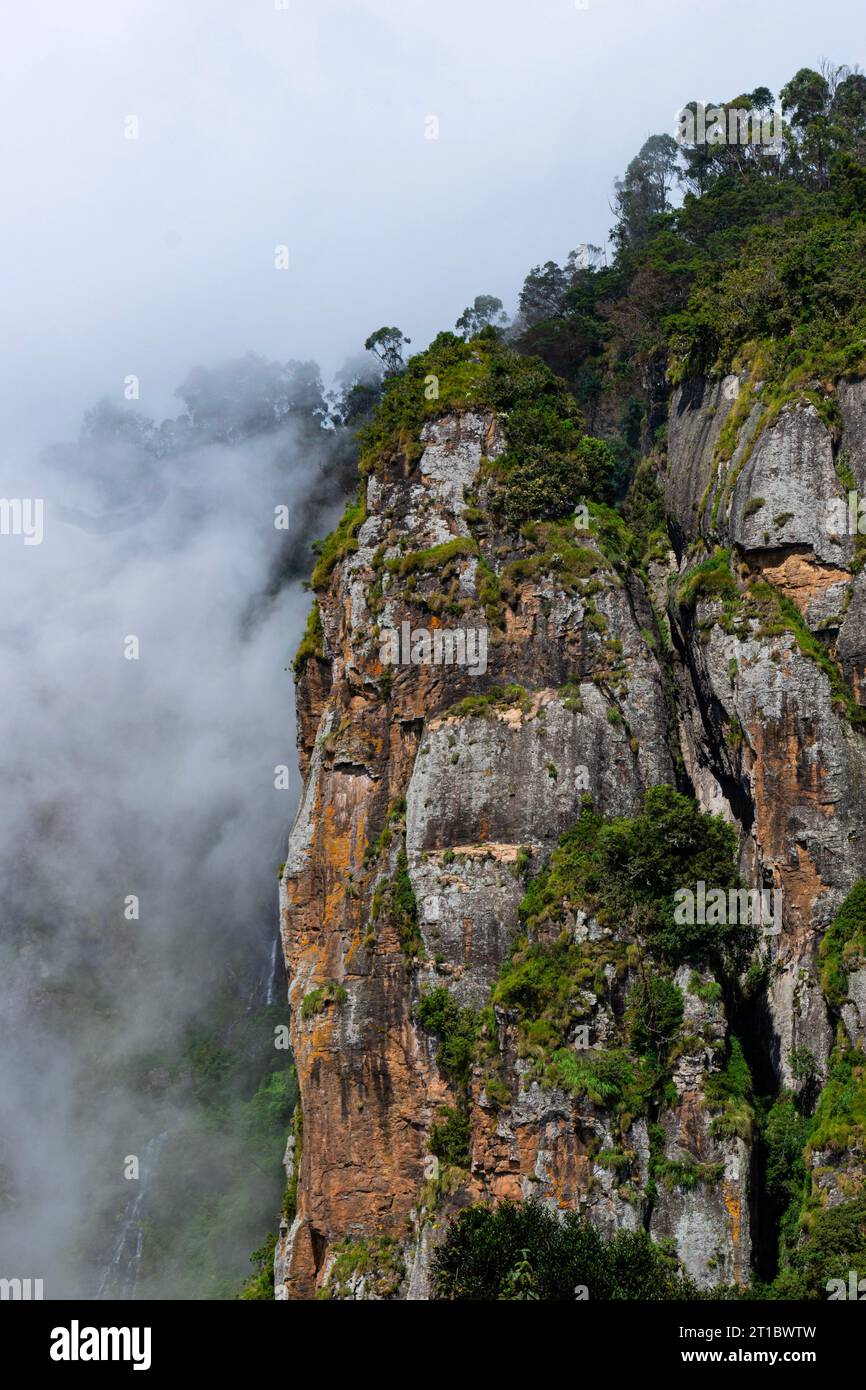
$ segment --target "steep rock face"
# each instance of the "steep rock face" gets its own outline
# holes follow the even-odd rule
[[[743,833],[743,868],[764,886],[782,891],[782,934],[769,936],[769,1041],[777,1074],[796,1090],[790,1054],[807,1048],[825,1078],[834,1028],[817,981],[816,954],[823,932],[854,882],[866,872],[866,838],[862,829],[866,763],[866,740],[854,731],[825,669],[805,653],[795,631],[772,630],[767,614],[746,606],[734,621],[723,602],[711,598],[699,602],[693,615],[678,613],[678,649],[690,689],[684,690],[691,764],[703,773],[703,788],[722,789]],[[864,652],[862,575],[855,576],[856,538],[850,531],[850,508],[836,459],[847,459],[857,482],[863,476],[864,383],[841,383],[839,396],[843,424],[835,443],[814,404],[792,404],[765,421],[760,403],[749,411],[729,449],[730,462],[719,461],[719,435],[737,392],[718,386],[675,393],[671,411],[670,451],[663,482],[677,531],[685,538],[705,537],[734,548],[746,566],[741,575],[768,582],[825,640],[858,697]],[[701,799],[702,777],[692,774]]]
[[[833,438],[811,400],[793,401],[777,413],[761,400],[760,386],[751,396],[751,409],[742,408],[739,426],[733,410],[742,392],[738,378],[728,377],[723,382],[677,389],[671,403],[668,455],[661,480],[673,532],[683,544],[700,538],[736,548],[759,563],[767,578],[799,607],[812,627],[838,626],[845,612],[855,546],[848,528],[848,493],[837,471]],[[856,435],[860,396],[846,396],[846,442]]]
[[[435,1040],[418,1026],[415,1007],[425,990],[444,986],[459,1006],[483,1007],[514,937],[524,865],[541,866],[561,833],[576,821],[587,792],[602,815],[634,815],[648,786],[675,781],[676,720],[671,690],[656,654],[661,644],[651,603],[639,580],[619,577],[590,531],[582,534],[584,578],[562,584],[548,571],[508,567],[494,527],[471,542],[466,500],[485,503],[485,465],[504,449],[503,424],[494,414],[468,411],[444,416],[424,427],[418,461],[395,449],[366,481],[366,514],[353,546],[338,558],[319,593],[324,647],[305,663],[299,682],[299,743],[306,780],[281,882],[281,911],[304,1130],[296,1216],[278,1251],[278,1285],[288,1298],[310,1297],[333,1282],[355,1245],[374,1239],[400,1249],[402,1297],[428,1297],[432,1233],[443,1213],[471,1199],[532,1195],[582,1210],[608,1234],[623,1226],[673,1238],[688,1272],[703,1283],[744,1277],[749,1265],[748,1146],[741,1138],[718,1139],[703,1097],[704,1079],[717,1069],[726,1031],[724,1014],[700,1002],[683,979],[690,1053],[677,1074],[675,1092],[661,1115],[635,1117],[621,1133],[606,1108],[537,1079],[520,1049],[515,1018],[497,1009],[499,1075],[505,1091],[491,1101],[478,1063],[471,1076],[468,1171],[431,1161],[430,1136],[443,1107],[455,1105],[455,1083],[439,1065]],[[461,624],[489,632],[487,669],[474,676],[461,665],[382,665],[382,631],[440,627],[443,586]],[[621,1038],[624,1005],[637,975],[623,960],[628,938],[576,915],[570,936],[620,957],[585,997],[592,1046]],[[511,583],[508,604],[494,625],[485,618],[480,589],[489,570]],[[685,1186],[676,1176],[684,1163],[708,1175]],[[674,1178],[657,1183],[650,1168],[661,1163]],[[422,562],[411,559],[456,542],[465,542]],[[411,923],[398,904],[411,898]]]
[[[866,479],[866,383],[840,383],[836,424],[811,396],[772,406],[758,384],[732,377],[675,391],[659,477],[675,552],[649,566],[649,585],[611,561],[593,526],[577,535],[578,560],[548,553],[543,564],[503,532],[491,493],[491,472],[507,446],[507,420],[486,409],[455,410],[425,424],[415,447],[405,441],[385,451],[365,483],[363,520],[317,584],[323,644],[304,664],[298,684],[298,739],[305,784],[281,882],[281,916],[304,1122],[296,1214],[277,1245],[278,1296],[431,1297],[431,1257],[447,1215],[470,1201],[533,1197],[581,1211],[606,1234],[642,1228],[673,1243],[687,1272],[701,1285],[749,1279],[752,1222],[750,1125],[720,1122],[718,1076],[731,1044],[730,1025],[713,975],[681,966],[675,980],[684,1004],[683,1032],[665,1101],[633,1114],[566,1084],[568,1056],[548,1075],[516,1012],[489,1000],[515,938],[527,875],[544,867],[561,835],[577,822],[587,793],[602,816],[635,816],[647,787],[676,782],[736,829],[743,882],[779,895],[779,917],[759,932],[760,992],[750,1028],[765,1078],[801,1094],[827,1081],[843,1030],[850,1046],[864,1046],[866,971],[854,960],[843,1003],[831,1008],[821,984],[820,943],[851,886],[866,874],[866,740],[857,723],[866,647],[860,540],[851,530],[850,483]],[[566,901],[563,938],[596,962],[581,996],[587,1040],[571,1033],[564,1051],[622,1048],[642,947],[626,924],[602,923]],[[418,1016],[419,1000],[442,989],[458,1011],[488,1011],[486,1054],[458,1081]],[[829,1207],[863,1184],[863,1156],[857,1136],[811,1152],[814,1201]],[[460,627],[486,636],[484,660],[439,664],[406,660],[413,633]],[[440,1164],[430,1151],[438,1124],[464,1107],[466,1159]],[[731,557],[687,600],[680,596],[697,557],[716,544]],[[402,634],[401,661],[383,666],[385,633]]]

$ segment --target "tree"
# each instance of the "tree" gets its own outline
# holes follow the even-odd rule
[[[366,351],[373,353],[381,362],[386,377],[392,377],[401,373],[405,368],[403,356],[403,346],[410,344],[411,340],[403,335],[399,328],[394,326],[381,328],[367,338],[364,345]]]
[[[649,137],[637,155],[630,163],[623,179],[616,181],[615,211],[618,219],[614,232],[614,239],[620,249],[637,249],[646,243],[655,228],[655,219],[669,210],[671,205],[668,196],[677,172],[678,145],[672,136],[659,134]]]
[[[467,341],[477,335],[487,326],[504,327],[508,322],[508,316],[504,311],[502,302],[498,297],[487,295],[480,295],[475,298],[472,306],[466,307],[454,325]]]
[[[535,266],[527,276],[519,297],[519,312],[521,324],[524,328],[529,328],[545,319],[562,317],[565,307],[565,297],[568,286],[568,278],[565,270],[553,261],[549,261],[542,266]]]
[[[829,102],[830,90],[826,77],[812,69],[802,68],[795,75],[781,90],[780,95],[783,111],[790,113],[792,127],[802,134],[813,121],[826,114]]]

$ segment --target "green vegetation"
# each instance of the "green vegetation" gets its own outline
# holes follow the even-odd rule
[[[392,1237],[381,1236],[365,1238],[347,1238],[335,1244],[331,1252],[333,1260],[325,1283],[316,1296],[321,1300],[343,1300],[366,1299],[387,1300],[395,1297],[405,1274],[405,1268],[398,1244]]]
[[[432,1125],[429,1142],[429,1151],[454,1167],[468,1170],[470,1163],[470,1123],[468,1114],[463,1110],[453,1107],[443,1107],[440,1111],[440,1120]]]
[[[747,370],[758,362],[770,396],[783,400],[812,381],[831,382],[866,368],[862,326],[866,307],[866,109],[862,76],[844,67],[825,74],[802,69],[779,94],[786,113],[783,145],[675,141],[668,135],[650,135],[617,185],[616,261],[602,266],[600,253],[534,267],[520,295],[523,351],[540,355],[572,388],[582,410],[605,420],[616,443],[618,480],[636,464],[659,398],[658,372],[666,366],[673,381]],[[774,95],[764,86],[720,106],[757,111],[759,119],[769,119]],[[669,191],[677,181],[687,190],[681,206],[674,209]]]
[[[764,1183],[767,1199],[775,1204],[780,1214],[780,1254],[783,1269],[800,1238],[800,1211],[810,1183],[804,1153],[812,1127],[812,1119],[803,1113],[797,1098],[792,1092],[783,1089],[769,1107],[762,1129],[762,1136],[765,1152]]]
[[[755,1115],[753,1100],[752,1078],[739,1039],[732,1035],[729,1039],[729,1053],[724,1066],[720,1071],[711,1073],[707,1076],[704,1087],[705,1100],[708,1108],[714,1115],[711,1128],[713,1133],[720,1137],[738,1137],[747,1141],[751,1139]]]
[[[676,890],[700,881],[724,889],[741,886],[735,864],[736,836],[721,817],[702,814],[695,802],[663,784],[647,791],[640,816],[605,820],[587,806],[578,823],[561,837],[546,869],[529,884],[519,911],[530,933],[542,924],[563,920],[565,901],[592,910],[603,924],[629,922],[658,958],[673,963],[686,960],[715,962],[719,966],[732,965],[752,943],[752,929],[734,924],[716,925],[678,923],[674,921],[673,900]]]
[[[478,543],[471,538],[455,537],[445,543],[417,552],[410,552],[386,561],[386,569],[404,578],[419,571],[434,571],[442,568],[450,561],[459,556],[478,554]]]
[[[851,1200],[815,1212],[810,1222],[807,1238],[790,1251],[785,1264],[774,1282],[771,1294],[774,1298],[796,1300],[806,1299],[824,1300],[828,1298],[827,1284],[830,1279],[842,1279],[847,1292],[849,1271],[854,1270],[862,1277],[861,1271],[866,1268],[866,1193]]]
[[[297,680],[307,661],[310,657],[322,657],[324,653],[324,638],[318,601],[315,599],[307,619],[304,635],[299,646],[293,662],[293,671]]]
[[[348,999],[348,994],[345,988],[333,981],[329,982],[307,993],[304,997],[301,1004],[301,1016],[305,1021],[323,1012],[327,1005],[332,1004],[339,1006],[345,1003]]]
[[[699,600],[721,599],[726,600],[737,598],[739,593],[738,587],[730,569],[730,550],[717,547],[713,554],[687,571],[679,582],[677,589],[677,600],[684,609],[693,609]]]
[[[311,579],[311,586],[315,591],[324,588],[334,569],[339,562],[358,548],[357,533],[366,517],[366,485],[362,483],[359,489],[357,500],[348,504],[342,517],[334,531],[322,541],[314,544],[313,549],[318,558]]]
[[[295,1108],[292,1124],[292,1131],[295,1142],[294,1149],[294,1160],[292,1172],[286,1187],[283,1200],[282,1214],[289,1226],[293,1223],[297,1213],[297,1198],[301,1160],[303,1147],[303,1114],[301,1105],[299,1100]]]
[[[460,1092],[468,1086],[479,1022],[476,1012],[470,1008],[460,1006],[445,987],[438,986],[421,994],[416,1011],[417,1020],[421,1027],[437,1039],[436,1063]]]
[[[654,974],[642,976],[632,990],[629,1001],[629,1026],[631,1045],[639,1053],[651,1053],[660,1062],[666,1058],[673,1038],[680,1032],[684,1015],[684,1002],[682,992],[670,977]]]
[[[580,1287],[593,1302],[608,1299],[635,1299],[655,1301],[696,1297],[696,1288],[681,1272],[676,1260],[663,1245],[655,1244],[646,1233],[619,1232],[607,1243],[592,1225],[571,1211],[554,1214],[541,1204],[505,1202],[493,1207],[477,1205],[464,1209],[450,1222],[445,1240],[434,1255],[434,1277],[438,1299],[478,1301],[524,1299],[529,1296],[546,1301],[575,1301]]]
[[[262,1247],[252,1253],[250,1260],[256,1267],[255,1272],[248,1277],[243,1286],[239,1298],[243,1300],[274,1301],[274,1259],[276,1243],[276,1236],[271,1233]]]
[[[819,1098],[808,1146],[809,1152],[822,1151],[838,1154],[855,1147],[863,1148],[866,1143],[866,1058],[861,1048],[851,1046],[840,1024],[835,1048],[831,1057],[828,1078]]]
[[[531,707],[532,697],[524,687],[514,682],[504,687],[494,686],[484,694],[468,696],[443,712],[443,717],[447,718],[454,717],[458,718],[475,717],[490,718],[495,710],[519,707],[526,713]]]
[[[821,965],[821,985],[828,1003],[835,1008],[842,1007],[848,996],[848,973],[866,964],[866,880],[860,880],[847,896],[821,943],[819,957]]]
[[[862,707],[822,641],[810,629],[797,605],[762,578],[751,576],[741,589],[731,570],[731,556],[728,550],[717,547],[712,554],[689,569],[679,580],[676,592],[680,607],[692,610],[699,600],[722,600],[722,610],[717,619],[722,630],[744,639],[755,636],[764,638],[790,633],[801,654],[818,666],[828,679],[833,707],[857,729],[866,729],[866,708]]]
[[[446,988],[439,986],[421,994],[415,1014],[420,1027],[437,1039],[436,1062],[456,1091],[456,1107],[443,1107],[430,1135],[430,1151],[454,1167],[466,1169],[470,1163],[469,1086],[481,1021],[474,1009],[460,1006]]]
[[[396,929],[402,950],[410,961],[424,957],[423,941],[418,924],[417,905],[408,870],[408,859],[404,849],[398,853],[395,869],[379,901]]]

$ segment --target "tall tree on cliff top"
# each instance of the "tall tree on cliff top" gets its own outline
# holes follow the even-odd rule
[[[678,168],[678,147],[673,137],[666,134],[651,135],[628,166],[624,178],[616,181],[615,210],[617,221],[613,234],[618,250],[638,249],[648,241],[656,227],[656,219],[671,209],[669,196]]]

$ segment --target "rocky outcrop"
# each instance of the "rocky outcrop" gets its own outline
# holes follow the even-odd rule
[[[297,1213],[278,1243],[278,1297],[308,1298],[346,1282],[356,1245],[383,1274],[348,1283],[354,1297],[430,1297],[431,1258],[444,1216],[469,1201],[529,1197],[581,1211],[604,1232],[641,1228],[672,1241],[687,1272],[703,1286],[749,1279],[751,1232],[749,1127],[720,1123],[713,1084],[731,1044],[730,1023],[713,975],[682,966],[675,980],[684,1002],[683,1036],[665,1104],[625,1118],[540,1070],[515,1014],[490,996],[515,937],[527,875],[542,868],[588,797],[604,816],[635,816],[648,787],[676,783],[736,828],[744,882],[782,894],[779,927],[760,934],[765,989],[759,1041],[779,1084],[802,1088],[804,1051],[813,1058],[812,1081],[826,1079],[836,1023],[819,982],[819,942],[851,885],[866,874],[866,740],[852,722],[866,654],[856,539],[844,529],[848,493],[838,471],[841,448],[858,482],[866,471],[866,399],[858,386],[839,388],[843,429],[835,436],[809,398],[771,411],[756,386],[733,378],[679,389],[671,404],[667,457],[659,471],[677,557],[653,567],[650,587],[615,563],[590,524],[577,560],[532,563],[532,544],[506,536],[488,489],[507,442],[507,418],[482,408],[446,411],[378,459],[364,486],[363,519],[318,586],[322,650],[306,659],[298,681],[298,738],[305,785],[281,880],[281,917],[303,1117]],[[638,974],[635,933],[565,903],[566,940],[592,946],[604,963],[583,1000],[590,1047],[620,1046]],[[477,1057],[459,1085],[418,1016],[419,999],[439,988],[462,1010],[486,1011],[488,1063]],[[485,634],[485,663],[417,661],[385,661],[384,633],[433,635],[456,627]],[[730,550],[729,583],[681,604],[679,587],[699,543]],[[465,1103],[469,1164],[440,1163],[430,1150],[434,1127]],[[841,1017],[852,1041],[862,1041],[866,1001],[861,969]],[[808,639],[826,642],[826,662],[809,647]]]

